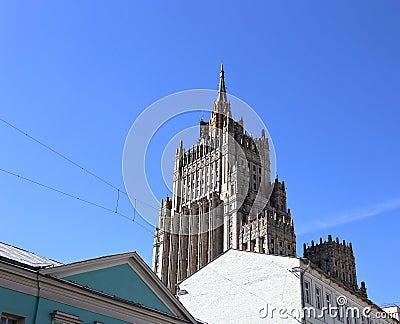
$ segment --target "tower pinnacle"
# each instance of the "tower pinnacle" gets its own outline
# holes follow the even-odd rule
[[[224,78],[224,72],[223,63],[221,63],[220,76],[220,78],[218,90],[217,103],[218,101],[223,102],[227,102],[226,90]]]

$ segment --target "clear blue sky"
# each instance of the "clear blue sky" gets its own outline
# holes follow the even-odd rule
[[[0,116],[117,186],[123,188],[121,165],[124,140],[135,118],[151,103],[171,93],[194,88],[217,88],[220,62],[224,61],[228,91],[251,105],[267,125],[275,144],[279,178],[287,184],[288,201],[297,229],[298,251],[302,255],[302,244],[331,234],[352,242],[355,252],[359,281],[366,281],[370,298],[378,304],[399,301],[398,257],[400,220],[399,153],[400,125],[400,1],[321,1],[254,1],[249,4],[242,1],[209,2],[141,1],[2,1],[0,7]],[[149,263],[151,259],[152,234],[119,216],[0,173],[0,209],[2,241],[63,262],[67,262],[114,253],[136,250]],[[115,191],[12,129],[0,123],[0,167],[114,209],[117,196]],[[129,201],[121,196],[120,211],[132,217],[133,211]]]

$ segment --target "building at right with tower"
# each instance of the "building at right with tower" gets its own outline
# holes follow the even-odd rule
[[[194,317],[206,323],[253,323],[287,323],[296,324],[301,323],[318,324],[322,323],[335,324],[398,324],[399,308],[395,307],[383,309],[368,299],[357,290],[351,288],[326,273],[308,260],[303,258],[267,254],[233,249],[229,249],[207,265],[178,284],[178,298]]]
[[[172,197],[168,197],[161,202],[159,223],[154,232],[153,256],[152,263],[153,270],[166,286],[176,295],[195,317],[211,323],[256,323],[265,321],[269,309],[278,307],[299,309],[303,320],[305,307],[314,308],[321,317],[305,319],[307,323],[320,323],[373,324],[396,323],[397,310],[393,312],[392,318],[377,318],[388,313],[368,299],[366,286],[363,281],[358,286],[355,257],[352,244],[328,236],[327,241],[320,238],[319,242],[303,245],[303,257],[297,256],[294,222],[287,201],[285,182],[271,176],[270,144],[265,131],[260,129],[260,138],[245,131],[244,122],[246,117],[234,120],[226,91],[223,65],[221,67],[219,84],[210,120],[201,120],[199,126],[199,138],[195,144],[185,149],[182,140],[176,151],[174,166]],[[293,316],[286,321],[281,318],[269,318],[270,322],[300,322]],[[323,309],[336,308],[337,314],[320,314]],[[375,318],[361,312],[368,308]]]

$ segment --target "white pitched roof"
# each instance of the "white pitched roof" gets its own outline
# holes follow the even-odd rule
[[[0,258],[13,262],[13,261],[18,264],[22,266],[26,265],[30,268],[40,268],[45,267],[58,266],[62,264],[56,261],[40,256],[33,253],[13,246],[0,242]]]
[[[297,309],[301,307],[301,292],[299,275],[293,270],[300,266],[300,259],[296,258],[242,251],[230,249],[189,277],[182,281],[179,285],[180,290],[179,299],[183,304],[195,317],[208,323],[265,323],[267,319],[260,317],[260,311],[268,304],[270,308],[288,307]],[[287,323],[298,322],[293,319],[288,319]]]

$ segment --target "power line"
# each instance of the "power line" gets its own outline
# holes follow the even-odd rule
[[[23,180],[29,182],[47,189],[77,200],[96,207],[102,209],[106,211],[111,212],[127,219],[131,221],[150,233],[154,233],[148,229],[141,224],[136,221],[135,220],[135,219],[128,216],[117,211],[119,210],[113,210],[109,208],[94,202],[87,200],[75,195],[68,193],[56,188],[50,186],[39,182],[28,178],[7,170],[0,168],[0,171],[4,173],[8,174]]]
[[[58,152],[49,146],[42,142],[38,140],[24,131],[12,124],[8,122],[2,118],[0,118],[0,122],[1,121],[15,130],[19,132],[47,149],[79,168],[85,172],[89,174],[99,180],[111,187],[117,190],[119,190],[119,188],[115,186],[106,180],[98,176],[92,172],[75,162],[63,154]],[[122,192],[127,195],[127,193],[121,190],[121,192]]]
[[[120,193],[122,193],[129,197],[129,195],[123,190],[119,188],[103,178],[97,175],[91,171],[69,158],[65,155],[57,151],[48,145],[39,140],[35,138],[31,135],[14,125],[0,117],[0,121],[12,128],[18,132],[24,135],[33,141],[42,146],[53,153],[67,161],[98,180],[109,186],[118,192],[118,198]],[[134,199],[151,208],[158,211],[160,209],[144,201],[142,201],[134,197],[131,197]]]

